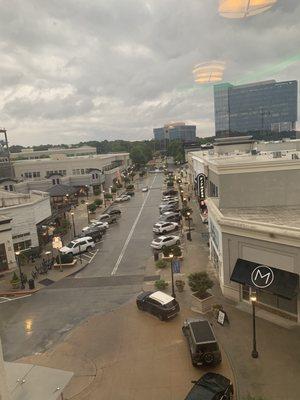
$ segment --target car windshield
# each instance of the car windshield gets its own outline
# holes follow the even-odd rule
[[[186,400],[213,400],[215,393],[212,391],[207,387],[200,386],[196,384],[192,389],[186,398]]]
[[[66,247],[71,248],[73,248],[74,247],[76,243],[74,242],[70,242],[70,243],[66,245]]]

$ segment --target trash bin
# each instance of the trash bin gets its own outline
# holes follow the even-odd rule
[[[34,279],[29,279],[28,282],[29,288],[30,290],[35,289],[35,286]]]

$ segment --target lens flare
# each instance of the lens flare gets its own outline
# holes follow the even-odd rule
[[[195,82],[201,84],[205,84],[219,82],[223,80],[223,75],[225,67],[225,62],[219,61],[212,61],[208,62],[204,62],[199,64],[194,67],[193,72]]]
[[[226,18],[230,18],[237,19],[245,18],[259,14],[264,12],[270,9],[278,0],[219,0],[219,11],[220,15]]]

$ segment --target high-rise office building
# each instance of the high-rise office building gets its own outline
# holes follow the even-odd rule
[[[154,128],[153,131],[155,140],[160,142],[160,149],[165,148],[168,142],[174,140],[179,140],[185,143],[190,142],[194,142],[196,138],[196,125],[187,125],[183,122],[177,122],[168,124],[161,128]]]
[[[277,82],[274,80],[267,81],[235,86],[229,83],[218,84],[214,86],[215,124],[215,132],[217,137],[237,136],[242,134],[266,132],[286,132],[295,131],[297,118],[297,103],[298,81],[293,81]]]

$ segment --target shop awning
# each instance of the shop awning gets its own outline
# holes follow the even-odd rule
[[[238,283],[250,286],[256,289],[266,290],[267,291],[285,298],[290,299],[297,295],[299,288],[299,277],[297,274],[260,264],[241,259],[238,259],[233,270],[230,280]]]

